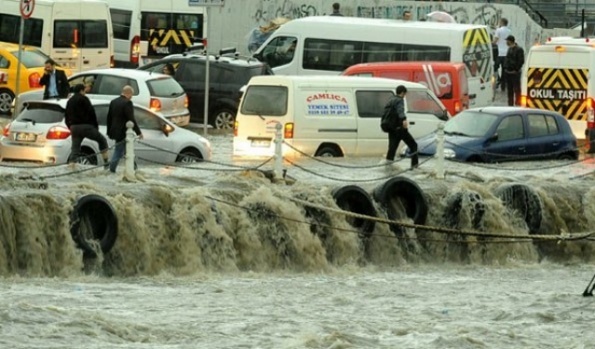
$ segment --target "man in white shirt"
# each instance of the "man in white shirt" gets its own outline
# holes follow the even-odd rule
[[[500,18],[500,27],[496,31],[493,39],[493,43],[497,44],[498,48],[498,57],[494,57],[495,62],[494,69],[494,73],[498,76],[498,69],[502,67],[502,71],[498,79],[498,84],[501,88],[502,91],[504,91],[506,87],[506,74],[503,68],[504,63],[508,50],[508,46],[506,40],[506,38],[512,34],[511,30],[508,27],[508,20],[505,18]]]

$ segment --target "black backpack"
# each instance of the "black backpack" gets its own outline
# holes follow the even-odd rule
[[[383,132],[387,133],[392,130],[396,130],[396,125],[397,117],[393,114],[394,98],[393,100],[386,104],[383,114],[381,118],[380,126]]]

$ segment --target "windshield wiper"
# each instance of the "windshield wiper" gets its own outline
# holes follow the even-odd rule
[[[466,137],[470,137],[471,136],[467,134],[459,131],[453,131],[451,132],[445,131],[445,134],[449,135],[462,136]]]
[[[34,126],[36,123],[36,121],[32,119],[28,118],[22,118],[24,119],[20,119],[20,121],[29,122],[31,122]]]

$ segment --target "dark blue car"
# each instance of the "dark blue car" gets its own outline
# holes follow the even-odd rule
[[[568,160],[577,159],[579,154],[576,138],[573,134],[568,122],[562,115],[556,112],[536,109],[516,107],[486,107],[466,110],[458,114],[445,123],[444,131],[445,135],[444,152],[446,158],[458,161],[479,162],[492,162],[547,159],[564,159]],[[432,133],[418,140],[418,147],[420,156],[431,156],[435,154],[436,148],[436,133]]]

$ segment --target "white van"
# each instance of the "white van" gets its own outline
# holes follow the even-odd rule
[[[40,48],[43,52],[53,58],[60,66],[70,69],[74,72],[111,67],[113,58],[113,48],[112,44],[113,34],[111,19],[107,2],[100,0],[36,0],[31,18],[25,20],[23,44]],[[0,6],[3,10],[0,14],[0,41],[19,44],[20,19],[19,0],[0,0]]]
[[[193,46],[196,41],[202,41],[204,32],[206,33],[205,25],[204,8],[199,6],[190,6],[188,0],[106,0],[109,4],[114,31],[115,67],[135,68],[152,60],[164,57],[171,54],[182,53],[189,47]]]
[[[380,78],[340,76],[256,76],[251,79],[243,96],[235,122],[233,148],[233,155],[239,157],[268,157],[274,155],[275,145],[273,141],[277,123],[282,125],[284,141],[309,156],[356,156],[381,155],[386,152],[388,145],[387,134],[380,129],[380,118],[389,99],[394,96],[397,85],[404,85],[408,90],[406,97],[406,112],[410,127],[410,131],[415,139],[435,131],[439,123],[447,120],[450,116],[438,98],[424,85],[408,81]],[[283,149],[284,156],[300,156],[299,152],[284,144]]]
[[[427,22],[331,16],[314,16],[292,20],[284,24],[272,34],[253,56],[267,62],[272,68],[276,75],[324,75],[339,74],[350,66],[360,63],[394,61],[442,61],[466,64],[470,97],[470,108],[491,105],[493,98],[492,76],[493,72],[493,62],[490,38],[487,27],[482,25]]]
[[[593,39],[585,38],[557,37],[548,39],[545,44],[532,46],[529,50],[523,72],[521,83],[521,105],[534,108],[557,111],[566,117],[577,139],[585,139],[585,129],[591,130],[595,129],[595,121],[593,117],[595,98],[595,81],[591,78],[595,72],[595,49]]]

